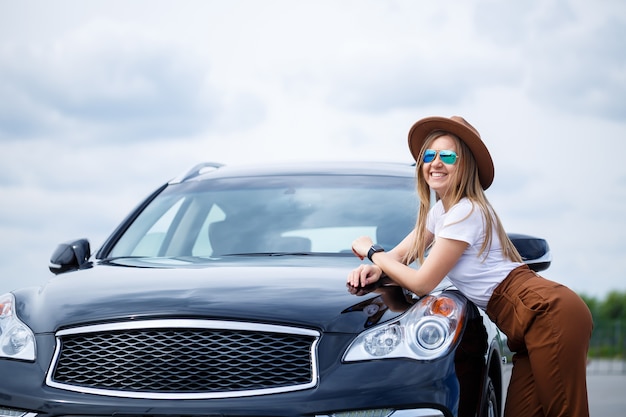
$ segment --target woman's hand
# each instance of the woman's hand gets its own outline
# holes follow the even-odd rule
[[[352,252],[362,260],[366,257],[369,250],[373,244],[373,242],[371,238],[367,236],[363,236],[354,240],[352,244]]]
[[[355,288],[364,287],[368,285],[378,281],[382,275],[382,269],[375,265],[369,265],[363,264],[351,271],[347,278],[347,282],[350,286]]]

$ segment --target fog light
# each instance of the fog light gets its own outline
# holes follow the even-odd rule
[[[31,416],[35,416],[35,414],[33,413],[29,413],[28,411],[9,408],[0,407],[0,417],[20,417]]]
[[[394,411],[393,409],[371,409],[373,410],[352,411],[336,413],[332,414],[333,417],[387,417],[391,415]]]

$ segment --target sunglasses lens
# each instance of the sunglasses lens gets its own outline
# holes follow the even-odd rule
[[[436,158],[437,152],[442,162],[446,164],[451,165],[455,163],[457,159],[457,155],[454,151],[448,150],[443,150],[439,151],[428,149],[424,152],[423,161],[425,163],[430,163]]]
[[[457,154],[455,152],[451,151],[440,151],[439,154],[442,161],[443,162],[450,165],[455,163],[457,158]]]

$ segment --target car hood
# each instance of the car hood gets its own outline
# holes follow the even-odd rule
[[[398,286],[387,290],[385,300],[378,292],[357,296],[348,291],[345,283],[348,272],[359,263],[351,258],[337,258],[312,256],[235,257],[229,260],[213,261],[200,264],[177,260],[150,260],[132,259],[97,265],[89,269],[59,275],[40,288],[15,292],[19,317],[37,333],[53,332],[62,328],[113,321],[167,318],[192,318],[245,321],[281,324],[319,329],[325,332],[359,332],[373,324],[391,319],[407,309],[406,297]]]

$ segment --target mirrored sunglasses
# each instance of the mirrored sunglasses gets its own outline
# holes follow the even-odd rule
[[[423,160],[424,163],[430,163],[435,159],[438,153],[442,163],[450,165],[455,164],[458,158],[456,152],[449,150],[439,150],[439,151],[431,149],[427,149],[424,153]]]

